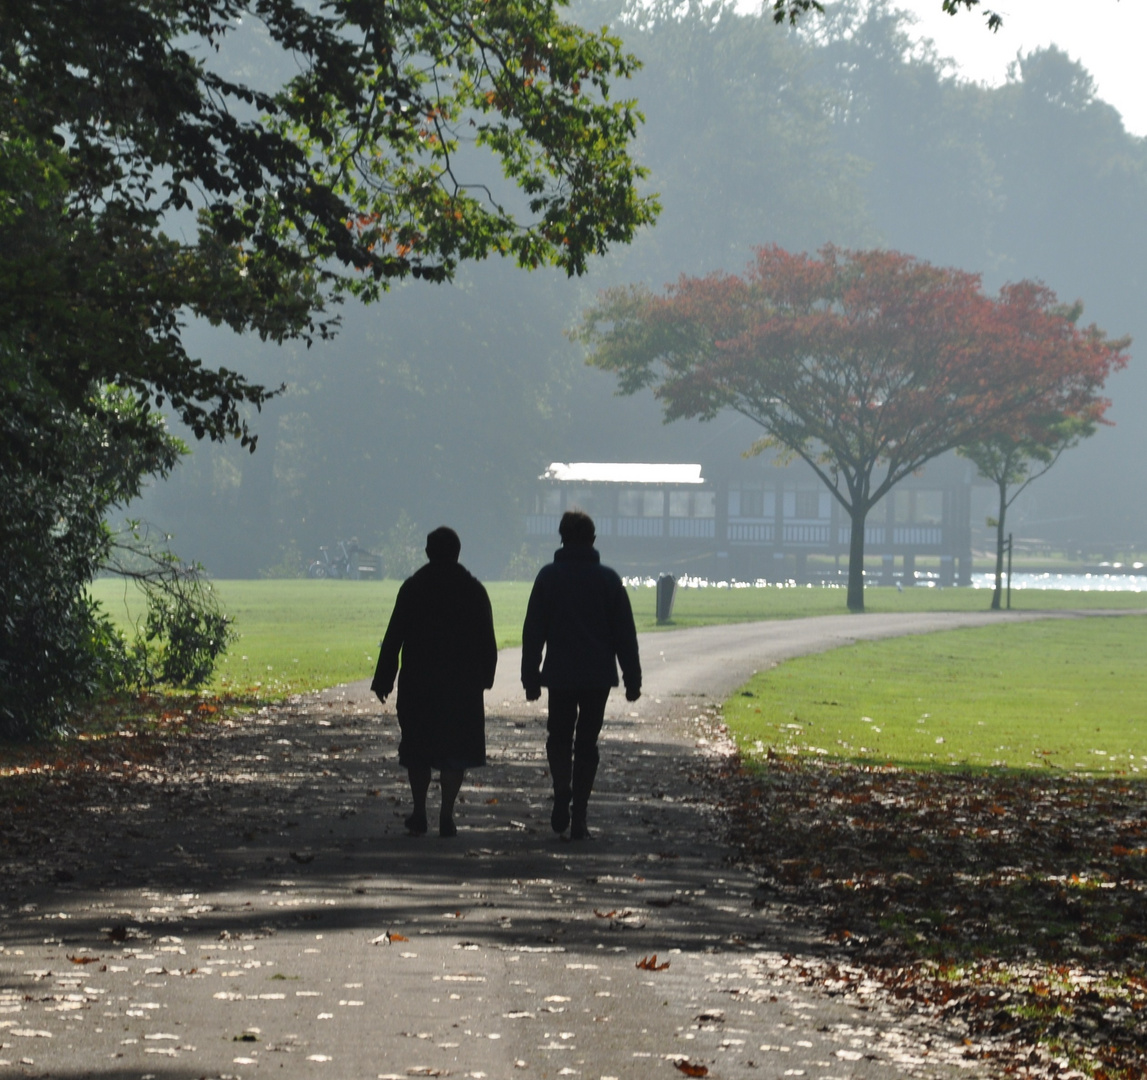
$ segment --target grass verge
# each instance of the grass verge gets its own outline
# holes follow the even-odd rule
[[[291,581],[227,581],[214,584],[226,612],[233,618],[239,636],[220,665],[210,690],[215,693],[239,693],[269,699],[370,677],[399,582]],[[654,589],[636,588],[630,591],[638,631],[844,613],[844,590],[800,587],[772,587],[760,589],[679,589],[672,622],[661,628],[656,622]],[[875,587],[866,591],[869,611],[961,611],[986,609],[991,598],[986,591],[967,589],[897,589]],[[520,582],[488,582],[499,647],[518,646],[531,584]],[[1097,607],[1127,609],[1147,606],[1147,598],[1137,594],[1046,592],[1031,592],[1012,600],[1017,608],[1032,610]],[[126,627],[138,613],[138,603],[132,591],[116,580],[100,580],[93,585],[92,594]]]
[[[725,720],[748,757],[770,752],[910,767],[1034,768],[1147,775],[1147,617],[1122,616],[1003,625],[862,643],[790,661],[757,676],[725,705]]]
[[[967,1056],[1024,1076],[1143,1078],[1147,1027],[1147,689],[1142,671],[1147,619],[1133,616],[964,630],[858,645],[790,662],[757,677],[724,707],[728,728],[743,748],[742,767],[726,774],[732,840],[761,878],[760,903],[780,903],[812,920],[837,948],[834,959],[805,961],[780,975],[862,996],[875,988],[966,1030]]]

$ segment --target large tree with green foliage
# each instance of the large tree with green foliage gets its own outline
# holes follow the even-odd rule
[[[4,648],[44,624],[28,604],[39,588],[21,552],[39,547],[48,557],[69,528],[69,493],[89,479],[73,427],[102,444],[139,449],[118,459],[122,470],[83,510],[98,513],[129,498],[145,476],[169,469],[153,452],[165,437],[151,410],[168,405],[198,437],[256,442],[244,416],[275,392],[226,367],[206,364],[185,348],[186,325],[195,318],[278,342],[333,334],[342,297],[376,298],[389,282],[408,277],[445,281],[461,261],[501,253],[530,268],[547,262],[581,274],[588,259],[652,220],[657,206],[635,190],[641,173],[628,152],[640,118],[631,100],[610,100],[610,87],[637,66],[615,38],[564,22],[559,4],[534,0],[383,3],[379,0],[110,0],[101,4],[0,0],[0,410],[7,420],[1,441]],[[13,659],[3,668],[5,732],[31,731],[64,715],[67,695],[48,701],[19,683],[31,669]],[[53,611],[75,613],[74,644],[84,638],[82,587],[107,548],[98,530],[88,530],[82,556],[58,561],[65,597]],[[237,41],[263,58],[253,71],[238,75],[224,58]],[[276,64],[290,71],[282,80],[265,78]],[[119,402],[112,416],[105,404],[110,387]]]
[[[225,369],[208,369],[185,353],[180,332],[189,314],[278,341],[333,331],[332,303],[347,292],[370,300],[390,281],[409,276],[444,281],[460,261],[505,253],[529,268],[548,261],[579,274],[589,258],[652,219],[655,205],[634,190],[641,172],[627,152],[640,118],[631,100],[609,100],[610,86],[637,66],[615,38],[564,23],[554,2],[453,0],[443,3],[342,0],[317,6],[291,0],[112,0],[99,4],[6,0],[0,4],[0,128],[30,172],[49,167],[61,181],[51,234],[35,234],[45,273],[5,273],[0,320],[12,349],[5,362],[33,365],[70,405],[84,402],[93,383],[112,382],[158,403],[168,401],[197,434],[247,436],[238,405],[263,401],[266,390]],[[237,34],[253,35],[265,50],[291,59],[296,72],[281,86],[264,87],[219,69],[215,52]]]

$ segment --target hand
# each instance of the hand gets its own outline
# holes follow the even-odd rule
[[[390,691],[384,692],[380,690],[372,687],[372,689],[381,704],[385,704],[386,701]]]
[[[625,693],[626,700],[630,702],[636,702],[641,696],[641,690],[637,687],[628,687],[627,685]]]
[[[528,686],[524,688],[527,701],[531,702],[539,700],[541,696],[541,686]]]

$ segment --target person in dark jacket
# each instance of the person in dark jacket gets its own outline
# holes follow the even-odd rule
[[[414,836],[427,832],[426,798],[433,768],[440,769],[442,800],[438,829],[442,837],[455,837],[454,806],[466,769],[486,765],[483,690],[492,687],[498,657],[490,602],[484,586],[458,562],[461,544],[454,530],[442,526],[427,535],[426,553],[430,561],[401,585],[383,642],[371,689],[384,702],[398,677],[399,761],[408,771],[414,807],[404,824]]]
[[[547,754],[554,790],[551,826],[559,834],[569,827],[571,840],[588,839],[587,808],[599,761],[597,743],[609,690],[619,684],[617,665],[619,660],[629,702],[640,698],[641,673],[636,632],[628,595],[618,574],[602,564],[594,547],[595,527],[591,517],[579,510],[564,513],[558,529],[563,545],[555,554],[554,561],[540,570],[530,596],[523,630],[522,679],[528,701],[539,699],[542,685],[549,688]]]

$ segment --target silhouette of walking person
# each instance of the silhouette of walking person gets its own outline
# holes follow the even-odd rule
[[[530,596],[523,630],[522,681],[528,701],[538,700],[543,685],[549,688],[547,754],[554,790],[551,826],[560,835],[568,826],[571,840],[588,839],[587,808],[599,761],[598,740],[609,690],[619,684],[617,662],[621,665],[628,701],[640,698],[641,673],[636,632],[628,595],[618,573],[600,563],[592,517],[579,510],[565,512],[558,527],[563,546],[555,552],[554,561],[539,571]]]
[[[404,822],[411,835],[424,835],[428,828],[426,801],[432,769],[440,770],[442,798],[439,822],[440,837],[455,837],[454,805],[467,769],[486,765],[483,689],[492,687],[498,655],[490,603],[484,586],[458,562],[462,543],[451,528],[441,527],[427,534],[426,553],[429,561],[401,585],[380,652],[371,690],[384,702],[398,679],[397,711],[401,733],[399,761],[408,771],[414,809]]]

